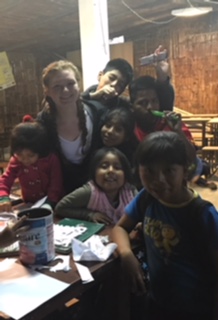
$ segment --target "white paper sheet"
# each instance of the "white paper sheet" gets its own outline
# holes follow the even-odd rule
[[[76,266],[81,279],[84,284],[94,281],[94,279],[89,270],[87,267],[78,263],[75,263]]]
[[[44,197],[40,199],[31,206],[31,208],[38,208],[42,206],[45,202],[47,198],[47,196]]]
[[[11,264],[7,258],[7,263],[3,262],[0,263],[0,310],[15,319],[18,319],[22,317],[35,309],[39,306],[53,297],[66,289],[70,285],[63,282],[29,269],[12,261]]]

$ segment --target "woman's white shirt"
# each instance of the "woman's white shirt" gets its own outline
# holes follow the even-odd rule
[[[62,151],[65,157],[71,162],[76,164],[80,164],[86,156],[89,151],[91,144],[92,140],[93,126],[93,118],[91,113],[89,109],[88,108],[84,108],[85,115],[86,119],[86,125],[87,131],[86,142],[85,146],[82,146],[82,142],[81,135],[77,136],[79,137],[73,141],[70,141],[63,138],[59,135],[59,139]]]

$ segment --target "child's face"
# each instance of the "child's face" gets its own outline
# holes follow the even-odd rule
[[[179,201],[181,196],[184,189],[184,181],[186,178],[186,171],[184,167],[180,165],[174,164],[165,164],[155,163],[150,166],[139,166],[139,173],[141,181],[146,190],[153,196],[157,199],[167,202],[171,203],[175,203]]]
[[[120,121],[116,119],[111,119],[102,126],[101,131],[101,137],[103,144],[107,147],[115,147],[120,145],[125,142],[126,138],[126,133],[124,128]]]
[[[147,90],[141,90],[137,92],[136,98],[133,104],[133,108],[137,121],[138,119],[140,120],[149,119],[152,110],[156,110],[158,111],[160,107],[159,104],[159,100],[155,91],[156,90],[149,89]]]
[[[18,152],[13,155],[18,159],[19,163],[20,162],[25,166],[29,166],[34,164],[35,163],[36,163],[39,158],[39,155],[36,153],[35,153],[28,149],[24,149],[24,150]]]
[[[118,157],[112,153],[108,152],[104,157],[99,164],[96,170],[95,177],[96,183],[105,193],[118,192],[120,188],[124,185],[125,181],[125,175],[120,161]]]
[[[45,90],[45,94],[51,98],[54,102],[56,104],[57,108],[62,108],[66,106],[76,102],[78,100],[80,92],[79,91],[79,87],[74,71],[70,69],[66,70],[60,70],[55,73],[50,79],[49,85]]]
[[[110,70],[104,73],[102,72],[99,73],[98,82],[99,80],[98,88],[97,88],[98,90],[103,88],[104,86],[108,85],[111,87],[113,87],[115,91],[118,96],[123,92],[126,86],[126,79],[121,73],[121,72],[115,69],[114,70]]]

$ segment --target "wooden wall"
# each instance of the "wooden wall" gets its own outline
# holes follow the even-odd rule
[[[209,15],[196,18],[177,19],[169,24],[159,26],[153,25],[147,32],[146,29],[143,35],[143,28],[139,34],[135,34],[129,35],[129,38],[135,38],[134,45],[134,51],[136,75],[142,75],[147,74],[154,75],[154,68],[142,67],[139,66],[139,58],[146,54],[152,53],[155,48],[160,44],[164,45],[169,50],[171,71],[172,75],[172,82],[175,88],[176,94],[176,98],[175,105],[178,107],[193,113],[218,113],[218,25],[217,12]]]
[[[196,18],[186,19],[177,19],[168,24],[162,25],[150,25],[150,28],[133,29],[126,37],[126,41],[134,41],[134,64],[136,76],[147,74],[154,75],[154,69],[151,67],[139,67],[139,58],[144,55],[152,52],[160,43],[169,49],[171,71],[172,75],[172,82],[175,88],[176,94],[175,106],[194,113],[218,113],[218,23],[217,14],[214,13],[209,15]],[[29,113],[35,116],[40,109],[41,99],[42,101],[41,74],[42,69],[50,62],[61,58],[61,56],[55,56],[47,52],[8,52],[8,56],[13,69],[16,82],[16,86],[0,92],[0,134],[9,132],[14,125],[21,121],[23,115]]]
[[[16,86],[0,91],[0,148],[7,147],[9,143],[11,129],[17,124],[22,121],[22,117],[26,114],[31,114],[34,118],[41,108],[41,103],[43,96],[41,82],[41,73],[43,68],[50,62],[55,60],[55,58],[48,54],[38,54],[26,52],[8,52],[8,56],[13,72],[16,83]]]

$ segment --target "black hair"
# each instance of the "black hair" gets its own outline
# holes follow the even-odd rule
[[[158,89],[156,79],[150,76],[142,76],[134,80],[130,83],[129,88],[130,101],[133,103],[134,103],[137,96],[138,91],[145,90],[154,90],[158,96]]]
[[[114,119],[118,119],[119,123],[120,122],[124,129],[126,134],[126,138],[129,140],[134,133],[135,121],[133,112],[129,109],[125,107],[120,107],[108,111],[106,114],[104,121],[105,122],[101,125],[103,126],[108,122],[112,121]]]
[[[110,148],[104,147],[96,151],[92,159],[90,166],[90,179],[94,181],[95,184],[96,182],[95,176],[96,172],[96,171],[99,165],[102,160],[106,155],[106,154],[111,153],[116,156],[117,156],[121,164],[125,176],[125,180],[130,183],[132,182],[132,175],[131,168],[129,162],[126,157],[122,152],[117,149],[112,147],[113,148]]]
[[[11,153],[12,155],[25,149],[31,150],[33,152],[39,155],[39,157],[44,157],[48,155],[50,151],[49,143],[48,139],[47,134],[44,127],[40,124],[37,122],[22,122],[14,127],[11,134]]]
[[[128,108],[124,107],[120,107],[110,110],[108,110],[105,117],[102,125],[101,128],[109,122],[113,120],[114,119],[119,121],[123,127],[125,131],[126,138],[124,142],[120,145],[117,145],[116,148],[120,150],[123,154],[124,153],[131,165],[133,165],[135,152],[137,148],[138,144],[138,141],[134,133],[135,124],[135,120],[134,113]]]
[[[177,133],[173,132],[162,131],[160,132],[155,132],[148,135],[146,139],[141,142],[136,153],[136,160],[138,165],[147,166],[157,163],[177,164],[186,167],[188,167],[189,162],[185,144],[181,137]]]
[[[129,62],[124,59],[120,58],[116,58],[118,59],[113,59],[108,62],[103,70],[103,73],[105,73],[108,71],[114,70],[118,70],[126,80],[126,85],[127,85],[132,81],[133,77],[133,69]]]

